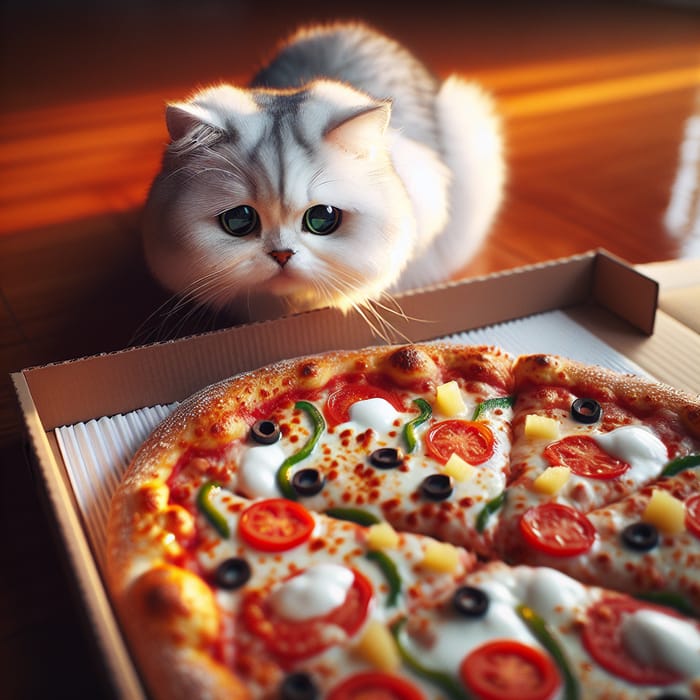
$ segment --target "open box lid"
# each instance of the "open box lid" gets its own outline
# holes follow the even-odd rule
[[[195,391],[215,381],[280,359],[330,350],[364,347],[378,342],[366,322],[355,315],[346,316],[336,310],[326,309],[279,319],[73,361],[23,370],[13,376],[40,477],[65,546],[67,557],[111,685],[120,697],[140,697],[143,691],[111,607],[94,553],[91,548],[53,431],[60,426],[183,399]],[[700,371],[691,359],[700,356],[700,337],[671,318],[656,313],[658,284],[605,252],[592,253],[397,296],[403,315],[392,318],[391,340],[419,342],[556,309],[565,309],[574,319],[663,381],[700,392]],[[692,369],[688,387],[683,384]]]

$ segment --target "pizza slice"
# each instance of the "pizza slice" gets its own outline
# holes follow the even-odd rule
[[[150,505],[139,517],[141,533],[130,567],[114,575],[113,592],[131,640],[144,663],[147,678],[161,697],[292,697],[303,686],[321,694],[349,677],[374,679],[374,683],[410,684],[394,677],[402,662],[390,630],[394,622],[450,597],[458,583],[475,564],[474,556],[459,548],[423,536],[397,532],[385,523],[367,527],[312,512],[297,502],[281,498],[248,501],[202,476],[198,479],[174,479],[167,501],[156,502],[151,484],[143,484],[132,497]],[[168,674],[173,662],[179,664],[178,674]],[[192,682],[182,686],[182,677]]]
[[[190,402],[184,409],[191,418],[173,471],[204,470],[211,478],[247,499],[282,497],[305,504],[306,508],[364,522],[387,521],[397,529],[431,535],[487,554],[496,523],[489,513],[504,491],[509,467],[511,403],[511,356],[491,348],[442,345],[379,349],[334,354],[280,365],[225,382]],[[228,407],[228,411],[211,410],[218,405]],[[196,412],[199,404],[207,406],[207,411]]]
[[[687,464],[697,464],[646,486],[615,503],[584,515],[566,506],[550,503],[538,506],[528,511],[520,522],[521,539],[507,547],[512,559],[554,567],[584,582],[601,585],[672,605],[687,614],[700,616],[700,460],[688,459]]]
[[[698,697],[700,690],[700,622],[683,617],[671,609],[599,587],[585,585],[549,567],[508,566],[501,562],[491,562],[468,574],[450,602],[418,612],[395,627],[396,639],[407,668],[439,697],[468,698],[548,700],[585,698],[627,700]]]
[[[529,563],[545,545],[555,557],[573,556],[587,551],[599,537],[586,516],[590,512],[625,499],[658,480],[674,463],[697,460],[700,453],[700,401],[645,378],[618,374],[600,367],[587,366],[559,357],[537,355],[518,358],[514,367],[516,399],[513,420],[513,443],[511,453],[511,478],[498,536],[500,552],[509,560]]]

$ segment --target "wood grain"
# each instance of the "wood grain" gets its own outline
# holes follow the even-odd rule
[[[700,13],[690,5],[634,2],[496,2],[480,5],[436,0],[411,10],[386,3],[302,1],[271,11],[258,3],[219,1],[64,3],[29,0],[3,3],[1,20],[0,207],[0,515],[6,543],[0,574],[0,668],[4,680],[3,697],[104,697],[107,693],[66,574],[22,446],[20,422],[7,374],[22,367],[121,348],[144,336],[139,327],[158,332],[160,320],[150,317],[167,298],[150,278],[140,255],[139,212],[166,138],[163,117],[164,101],[183,97],[196,86],[219,80],[245,81],[283,35],[305,21],[361,17],[405,43],[440,75],[456,72],[479,80],[494,93],[504,118],[509,164],[507,200],[490,238],[462,274],[475,276],[602,246],[634,264],[700,255],[698,188],[700,137]]]

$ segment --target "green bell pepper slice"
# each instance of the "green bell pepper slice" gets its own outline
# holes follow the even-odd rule
[[[391,631],[396,643],[400,655],[404,663],[414,672],[420,677],[438,687],[449,696],[453,700],[469,700],[469,696],[458,681],[448,672],[427,667],[408,651],[402,637],[402,632],[406,622],[406,618],[401,618],[391,626]]]
[[[700,466],[700,454],[693,454],[677,458],[667,463],[661,473],[660,477],[671,477],[687,469]]]
[[[389,587],[389,591],[386,602],[387,607],[393,607],[397,601],[402,589],[402,581],[397,567],[395,563],[384,551],[372,550],[366,553],[367,558],[377,563],[387,581]]]
[[[380,523],[381,519],[370,512],[357,508],[332,507],[323,512],[329,516],[341,520],[349,521],[364,526],[368,526]]]
[[[276,479],[278,487],[283,495],[290,500],[298,500],[298,496],[291,483],[291,468],[308,457],[313,451],[326,427],[325,421],[322,415],[316,407],[311,403],[307,401],[299,401],[295,403],[295,408],[304,411],[311,419],[313,426],[313,432],[310,438],[300,450],[286,458],[279,468],[276,475]]]
[[[502,397],[496,397],[487,399],[476,406],[475,410],[472,417],[474,421],[480,418],[485,412],[498,408],[508,408],[513,406],[515,398],[514,396],[506,396]]]
[[[555,662],[561,673],[564,683],[564,700],[578,700],[580,696],[580,690],[578,681],[572,672],[563,650],[551,633],[545,621],[530,608],[524,605],[516,606],[516,612],[536,638],[548,652]]]
[[[506,499],[506,491],[504,491],[486,503],[477,516],[476,523],[476,529],[480,534],[486,528],[487,522],[490,516],[502,507]]]
[[[414,452],[417,444],[416,428],[428,420],[432,414],[432,409],[429,403],[425,399],[417,398],[412,401],[419,409],[419,415],[404,425],[403,434],[406,444],[408,453]]]
[[[224,538],[230,537],[230,529],[224,515],[214,507],[210,499],[212,491],[220,489],[221,485],[215,481],[208,481],[199,488],[196,498],[196,504],[199,510],[216,531]]]

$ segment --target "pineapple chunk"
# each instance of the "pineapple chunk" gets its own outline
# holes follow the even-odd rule
[[[395,672],[401,664],[401,658],[394,639],[388,628],[379,621],[374,619],[369,621],[362,636],[354,649],[359,656],[374,667],[384,672]]]
[[[642,515],[642,520],[657,527],[661,532],[671,535],[678,534],[685,529],[685,510],[683,502],[676,498],[666,491],[658,490],[652,491],[652,495]]]
[[[389,523],[384,522],[369,526],[367,543],[368,549],[375,550],[392,549],[397,547],[399,543],[399,536]]]
[[[438,542],[432,542],[426,547],[422,564],[423,567],[439,572],[446,573],[451,573],[455,572],[459,563],[459,553],[456,547],[448,543]]]
[[[453,380],[437,387],[436,394],[436,407],[438,411],[447,417],[451,417],[457,415],[466,411],[466,407],[461,394],[458,383]]]
[[[457,482],[463,482],[469,480],[473,475],[474,467],[455,453],[453,453],[444,466],[442,470],[443,473],[450,476]]]
[[[560,490],[570,477],[570,471],[569,467],[563,466],[554,466],[546,469],[533,481],[533,486],[538,492],[546,494],[553,495]]]
[[[530,439],[543,439],[554,440],[559,437],[559,422],[555,419],[535,414],[530,414],[526,416],[525,427],[525,436]]]

